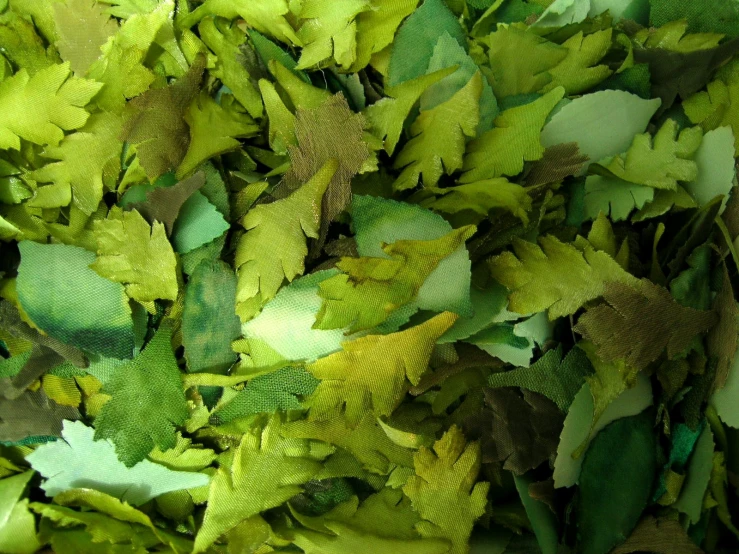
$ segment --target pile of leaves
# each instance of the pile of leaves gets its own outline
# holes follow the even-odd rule
[[[735,160],[739,150],[739,2],[725,0],[0,0],[0,553],[123,553],[489,554],[728,553],[739,550],[739,306],[739,204]]]

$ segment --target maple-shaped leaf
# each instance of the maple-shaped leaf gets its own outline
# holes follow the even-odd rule
[[[60,38],[56,45],[61,57],[65,61],[70,62],[71,68],[76,74],[83,75],[94,61],[101,56],[101,47],[119,29],[116,20],[103,13],[103,7],[93,0],[66,0],[66,2],[54,4],[54,18]]]
[[[522,186],[511,182],[504,178],[495,178],[486,180],[444,188],[431,187],[427,189],[437,195],[420,202],[421,206],[446,213],[451,214],[468,211],[477,214],[473,221],[478,222],[486,218],[491,210],[498,208],[505,209],[520,219],[524,224],[528,224],[528,213],[531,209],[532,202],[531,198]]]
[[[547,40],[532,32],[512,26],[500,26],[498,30],[479,40],[487,46],[491,72],[489,81],[497,98],[534,93],[541,90],[551,83],[552,77],[549,70],[559,65],[570,54],[570,50]]]
[[[402,490],[411,500],[413,507],[423,520],[415,526],[421,536],[428,538],[446,538],[453,542],[448,554],[464,554],[468,552],[468,541],[475,521],[483,515],[487,501],[488,482],[477,482],[481,459],[479,442],[466,443],[462,430],[453,425],[431,449],[422,446],[414,456],[415,475],[410,476]]]
[[[318,360],[306,368],[321,381],[309,399],[310,417],[316,419],[326,419],[343,410],[350,425],[356,425],[369,411],[378,416],[389,416],[400,403],[411,385],[417,385],[426,369],[436,340],[458,319],[455,314],[444,312],[423,323],[398,332],[385,335],[370,335],[343,343],[343,350]]]
[[[495,119],[493,128],[470,142],[464,159],[463,172],[459,182],[466,183],[504,175],[516,175],[524,169],[524,161],[534,161],[541,158],[545,150],[540,141],[540,134],[548,115],[557,103],[562,99],[564,92],[563,87],[557,87],[532,103],[514,107],[504,111]]]
[[[466,142],[469,137],[475,136],[480,117],[479,108],[479,101],[482,90],[482,75],[478,72],[468,82],[448,100],[428,110],[421,112],[410,128],[411,138],[395,159],[394,168],[403,170],[392,186],[397,190],[403,190],[415,187],[421,177],[424,187],[435,186],[443,174],[451,174],[462,167]]]
[[[484,416],[488,416],[481,441],[482,447],[482,460],[486,463],[495,462],[502,463],[504,469],[520,475],[539,466],[543,462],[554,457],[564,419],[564,415],[553,402],[544,396],[524,389],[522,395],[510,388],[485,390],[485,400],[490,409]]]
[[[277,411],[297,410],[303,408],[302,398],[311,394],[320,382],[302,367],[288,366],[271,373],[259,376],[249,380],[245,387],[240,391],[228,402],[216,408],[210,417],[210,423],[214,425],[221,425],[238,418],[258,413],[273,413]]]
[[[26,457],[27,462],[47,480],[40,486],[51,497],[68,490],[77,488],[94,489],[135,505],[143,504],[153,498],[170,491],[192,488],[208,485],[209,477],[201,473],[173,471],[161,465],[145,460],[127,468],[117,457],[112,443],[108,440],[94,440],[94,431],[81,422],[64,421],[62,439],[42,445]]]
[[[76,408],[61,405],[49,398],[42,390],[32,391],[28,390],[16,398],[11,400],[0,395],[0,441],[15,442],[36,436],[43,437],[61,436],[63,420],[75,420],[81,417],[79,412]]]
[[[395,86],[385,88],[386,97],[379,100],[365,109],[364,114],[370,126],[370,131],[384,142],[384,149],[388,154],[392,155],[403,131],[403,125],[411,110],[421,96],[429,87],[455,72],[456,68],[446,68],[438,71],[409,80]]]
[[[220,467],[211,482],[208,501],[203,521],[195,540],[194,554],[205,551],[222,535],[246,519],[271,508],[277,507],[301,492],[301,486],[310,480],[321,469],[320,456],[313,448],[310,440],[283,437],[281,433],[282,424],[279,416],[273,416],[263,429],[255,429],[244,434],[234,453],[231,467]]]
[[[176,174],[180,178],[190,173],[206,161],[214,156],[222,154],[239,147],[240,143],[237,139],[252,136],[258,131],[258,125],[246,114],[239,113],[232,109],[228,110],[224,109],[225,99],[220,105],[206,93],[201,91],[200,95],[193,101],[184,114],[184,118],[189,127],[190,139],[188,150],[178,168]]]
[[[603,160],[591,166],[591,170],[602,171],[628,182],[644,185],[659,189],[675,190],[679,181],[691,181],[697,177],[697,167],[695,162],[689,158],[694,154],[700,145],[703,133],[699,127],[691,127],[684,129],[678,134],[678,126],[674,120],[668,118],[653,138],[647,133],[637,135],[626,153],[612,158]]]
[[[575,396],[582,386],[584,379],[592,370],[590,363],[581,349],[573,348],[563,359],[561,347],[547,352],[538,360],[528,368],[523,367],[510,371],[492,373],[488,378],[488,384],[492,387],[517,387],[544,395],[555,403],[562,412],[566,413]]]
[[[610,50],[613,30],[609,28],[584,36],[582,31],[574,35],[565,41],[562,46],[568,49],[567,57],[555,66],[549,69],[552,80],[540,92],[546,92],[558,86],[564,86],[567,96],[579,94],[594,87],[609,76],[612,72],[607,65],[596,65],[606,54]]]
[[[321,200],[326,189],[338,168],[336,159],[330,159],[302,186],[288,197],[269,204],[260,204],[251,209],[241,220],[242,226],[247,230],[238,243],[235,256],[238,280],[237,289],[237,311],[243,320],[249,319],[258,312],[262,305],[274,297],[286,278],[289,282],[304,272],[304,260],[308,252],[305,236],[317,238],[321,217]],[[273,244],[279,245],[279,251],[275,251]],[[266,251],[271,251],[273,255],[265,256]]]
[[[568,176],[578,174],[589,158],[580,152],[578,145],[574,142],[558,144],[547,148],[540,159],[532,163],[525,174],[525,184],[531,187],[539,185],[559,182]]]
[[[115,205],[110,211],[106,219],[97,220],[94,225],[94,232],[97,243],[97,258],[90,267],[102,276],[125,285],[127,294],[132,298],[140,302],[149,302],[157,299],[176,300],[178,292],[177,263],[173,249],[166,236],[164,225],[156,221],[150,226],[137,210],[125,211]]]
[[[31,77],[25,69],[21,69],[14,75],[0,83],[0,148],[20,150],[20,138],[40,145],[58,145],[64,137],[64,131],[78,129],[84,126],[90,115],[84,108],[103,85],[93,81],[70,76],[69,63],[48,66]]]
[[[701,125],[704,131],[710,131],[722,126],[730,126],[734,135],[735,155],[739,155],[739,108],[739,80],[732,79],[727,83],[721,80],[716,80],[708,83],[705,91],[700,91],[685,99],[682,105],[686,114],[692,123]]]
[[[535,313],[548,309],[550,319],[572,314],[587,302],[603,295],[607,282],[622,282],[628,284],[637,284],[637,279],[627,272],[607,253],[596,250],[586,241],[580,250],[576,245],[563,243],[551,235],[539,237],[540,246],[517,238],[513,240],[513,252],[505,252],[491,259],[489,263],[492,277],[510,290],[509,309],[518,313]]]
[[[57,34],[53,19],[54,15],[52,10],[45,10],[50,19],[43,22],[36,17],[32,18],[21,13],[23,9],[16,5],[11,9],[5,10],[0,19],[0,46],[3,50],[2,77],[10,76],[14,70],[24,69],[32,76],[40,70],[62,61],[54,47],[48,44],[56,40]]]
[[[256,3],[250,0],[207,0],[177,23],[183,28],[188,28],[200,21],[207,15],[216,15],[231,20],[238,18],[245,20],[248,26],[252,27],[261,33],[271,36],[284,43],[302,46],[301,42],[287,18],[292,16],[288,0],[264,0]]]
[[[413,466],[413,451],[395,444],[381,427],[376,417],[369,413],[355,426],[350,425],[342,414],[325,420],[299,420],[283,425],[283,434],[288,437],[319,440],[342,448],[349,452],[367,470],[376,474],[387,475],[394,467],[399,466],[407,468]]]
[[[613,176],[595,175],[588,175],[585,183],[584,214],[587,219],[596,219],[600,213],[607,215],[613,222],[626,220],[634,209],[641,209],[655,198],[655,189],[644,185],[631,183]]]
[[[598,355],[606,361],[625,360],[628,365],[641,370],[656,359],[666,350],[669,359],[673,359],[683,354],[690,346],[696,336],[709,330],[718,320],[716,312],[701,311],[682,306],[675,301],[667,290],[647,280],[635,283],[609,281],[604,285],[603,298],[607,302],[591,308],[579,318],[574,330],[596,345]]]
[[[291,165],[280,186],[279,193],[284,194],[294,190],[310,179],[331,159],[337,160],[338,166],[330,181],[323,197],[321,212],[319,240],[316,248],[320,249],[325,239],[329,225],[349,204],[351,197],[351,180],[358,173],[369,156],[369,150],[363,139],[365,121],[363,115],[352,112],[342,93],[331,97],[314,109],[298,109],[295,118],[295,137],[298,145],[288,147]]]
[[[136,148],[137,156],[150,181],[154,181],[158,177],[170,170],[177,168],[185,156],[190,140],[189,129],[184,117],[186,111],[192,100],[196,97],[204,69],[205,57],[199,56],[185,75],[166,87],[150,90],[129,102],[126,106],[122,137]]]
[[[215,18],[207,17],[200,22],[198,29],[200,38],[217,57],[214,68],[209,68],[209,73],[220,80],[246,109],[250,116],[257,118],[262,116],[263,112],[261,99],[254,80],[249,73],[246,66],[246,57],[241,49],[246,40],[246,34],[235,22],[217,24]],[[227,121],[221,121],[222,126]]]
[[[47,182],[71,187],[72,199],[76,207],[89,216],[97,209],[105,190],[114,189],[120,170],[120,160],[123,143],[119,138],[122,122],[118,116],[103,112],[92,115],[81,129],[69,135],[57,146],[49,146],[44,149],[43,156],[52,160],[30,174],[29,177],[41,183]]]
[[[452,231],[437,239],[424,241],[410,240],[399,240],[382,248],[391,259],[375,257],[343,258],[335,265],[343,272],[320,283],[318,292],[324,302],[316,316],[315,328],[328,330],[347,327],[349,333],[372,328],[382,323],[396,310],[412,301],[431,272],[446,258],[457,250],[475,231],[475,227],[470,225]]]
[[[334,59],[337,65],[347,69],[356,61],[356,38],[357,28],[356,17],[359,13],[371,9],[369,0],[345,0],[339,4],[330,0],[304,0],[301,5],[298,19],[303,20],[297,33],[303,47],[297,68],[304,69],[316,66],[328,60]]]
[[[115,444],[118,457],[129,468],[144,459],[155,446],[165,450],[176,445],[175,426],[182,425],[189,414],[177,363],[172,350],[171,339],[172,331],[171,324],[165,322],[140,354],[117,370],[104,386],[103,391],[112,397],[104,406],[95,420],[95,439],[108,438]]]

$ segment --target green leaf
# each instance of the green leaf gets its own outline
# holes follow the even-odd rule
[[[203,193],[196,191],[183,203],[172,229],[172,245],[177,253],[184,254],[191,252],[197,248],[210,242],[224,234],[231,227],[214,205],[210,203]]]
[[[628,365],[637,369],[644,369],[666,350],[669,359],[674,359],[685,353],[696,336],[709,330],[717,321],[717,315],[713,312],[702,311],[682,306],[674,300],[667,290],[643,279],[638,285],[634,283],[609,281],[604,287],[603,294],[606,303],[591,308],[579,318],[574,330],[596,344],[598,355],[605,361],[625,360]],[[650,318],[644,319],[644,309],[649,310]]]
[[[237,100],[244,106],[251,117],[258,118],[263,114],[262,104],[259,93],[247,69],[246,58],[241,49],[246,39],[246,33],[238,27],[236,23],[217,25],[214,18],[209,17],[202,20],[198,27],[200,37],[207,46],[218,57],[214,67],[209,70],[210,74],[219,79],[230,91]],[[244,127],[251,126],[253,122],[243,116],[239,126],[239,120],[231,122],[223,115],[219,114],[217,108],[210,106],[202,106],[211,113],[197,114],[197,108],[188,110],[190,118],[200,120],[201,124],[207,125],[208,118],[215,118],[220,116],[220,126]],[[234,130],[230,130],[225,133],[234,133]],[[201,133],[208,130],[201,128]],[[234,134],[225,136],[240,136]],[[188,121],[191,127],[193,122]]]
[[[569,50],[566,58],[549,70],[552,80],[540,92],[546,92],[560,86],[564,87],[567,95],[579,94],[592,88],[607,78],[612,72],[607,65],[596,65],[607,53],[611,46],[612,34],[612,29],[608,28],[585,36],[581,31],[568,39],[561,45]]]
[[[123,367],[119,368],[110,380],[104,385],[104,391],[112,396],[95,420],[95,439],[111,439],[115,445],[118,458],[129,468],[144,459],[155,446],[164,449],[175,447],[176,441],[175,427],[182,425],[189,415],[176,360],[172,351],[171,340],[172,330],[170,324],[164,322],[143,351]]]
[[[495,178],[446,188],[428,188],[437,196],[426,199],[419,203],[422,207],[451,214],[467,211],[471,211],[479,216],[474,218],[475,222],[481,221],[486,218],[491,210],[498,208],[505,209],[520,219],[524,224],[528,224],[528,213],[531,209],[532,201],[525,188],[517,184],[511,183],[506,178]]]
[[[243,320],[252,318],[265,303],[272,299],[287,278],[289,282],[304,272],[304,260],[308,252],[304,236],[317,238],[320,222],[319,205],[326,189],[338,168],[336,160],[329,160],[310,180],[288,197],[269,204],[260,204],[250,210],[240,223],[247,231],[241,238],[236,249],[235,262],[238,277],[237,292],[237,311]],[[264,251],[273,250],[270,244],[280,244],[280,251],[273,256],[264,256]]]
[[[586,219],[596,219],[599,213],[606,214],[613,222],[626,220],[634,209],[641,209],[655,198],[655,189],[644,185],[630,183],[614,176],[590,175],[585,180],[585,195],[584,202]]]
[[[613,282],[635,285],[638,280],[623,269],[614,259],[604,252],[596,250],[586,241],[580,250],[576,245],[564,243],[549,235],[538,238],[541,246],[519,239],[514,239],[512,252],[506,251],[490,260],[491,275],[499,282],[511,291],[509,299],[509,309],[522,314],[534,313],[548,309],[550,320],[574,313],[587,302],[603,295],[606,289],[606,283]]]
[[[125,284],[128,296],[142,303],[160,299],[176,301],[178,293],[177,261],[171,245],[167,239],[163,224],[155,222],[151,227],[137,210],[126,211],[114,206],[108,214],[107,218],[95,221],[94,231],[97,242],[97,258],[90,266],[96,273],[112,281]]]
[[[337,65],[346,69],[353,65],[356,59],[357,24],[355,20],[358,14],[370,9],[369,0],[345,0],[339,4],[328,0],[303,0],[299,14],[299,18],[303,21],[297,33],[303,47],[297,68],[304,69],[319,65],[323,62],[333,59]]]
[[[416,119],[410,129],[412,138],[402,149],[395,160],[394,167],[403,170],[392,186],[397,190],[403,190],[415,187],[421,177],[424,187],[435,186],[443,174],[450,175],[463,166],[463,158],[467,137],[475,136],[480,117],[479,102],[482,90],[482,76],[478,71],[463,88],[458,91],[447,101],[421,113]]]
[[[682,7],[677,6],[668,0],[651,0],[650,19],[654,25],[660,26],[678,19],[686,19],[691,32],[701,32],[708,31],[728,34],[732,36],[739,35],[739,30],[736,23],[739,13],[739,9],[734,2],[727,0],[710,0],[700,6],[687,5]]]
[[[258,413],[273,413],[277,411],[299,410],[305,406],[300,398],[310,395],[320,382],[304,369],[296,366],[287,366],[274,372],[251,379],[242,390],[237,393],[231,400],[217,408],[211,416],[210,422],[215,425],[223,425],[235,419]]]
[[[559,144],[573,142],[577,143],[581,153],[587,156],[593,162],[625,152],[629,147],[634,136],[645,131],[651,117],[655,114],[661,103],[659,99],[646,100],[628,92],[617,90],[607,90],[584,95],[571,101],[554,114],[541,131],[541,144],[546,148]],[[602,133],[602,129],[609,129],[609,133]]]
[[[32,470],[0,480],[0,549],[9,554],[34,554],[41,546],[36,534],[36,527],[35,520],[28,508],[28,499],[20,499],[33,474]]]
[[[420,77],[426,73],[436,45],[439,38],[447,33],[464,47],[466,40],[465,34],[460,24],[443,0],[424,0],[423,4],[405,21],[398,31],[391,50],[388,72],[387,84],[393,87],[410,80]]]
[[[490,387],[518,387],[544,395],[554,402],[563,412],[567,412],[575,396],[582,386],[584,379],[592,370],[591,365],[581,349],[573,348],[563,359],[561,348],[549,351],[532,365],[505,372],[494,373],[487,378]]]
[[[524,162],[537,160],[541,158],[545,150],[540,141],[540,132],[548,115],[564,94],[564,88],[558,87],[531,103],[505,110],[494,120],[494,128],[470,142],[464,159],[463,172],[460,182],[468,183],[487,178],[505,175],[516,175],[523,170]]]
[[[96,2],[88,0],[66,0],[66,3],[54,3],[54,18],[60,38],[56,45],[61,57],[65,62],[69,62],[72,70],[79,75],[84,74],[90,66],[101,54],[101,48],[118,29],[117,22],[104,13],[103,8]]]
[[[231,342],[241,335],[238,317],[233,313],[236,291],[236,279],[232,269],[223,262],[216,260],[204,260],[196,268],[186,286],[181,328],[183,344],[189,372],[208,371],[217,373],[228,369],[237,358],[231,347]]]
[[[506,97],[534,93],[540,91],[552,82],[552,76],[548,71],[561,63],[568,55],[568,49],[551,42],[531,32],[512,26],[500,26],[497,30],[480,41],[487,46],[491,71],[489,81],[495,95],[499,99]]]
[[[397,29],[406,17],[410,16],[416,11],[417,0],[371,0],[370,9],[359,13],[356,19],[357,30],[356,39],[356,58],[349,71],[357,72],[369,64],[372,56],[380,52],[391,44],[395,38]]]
[[[127,296],[123,286],[101,277],[88,266],[95,261],[95,254],[81,248],[59,244],[41,244],[23,240],[19,245],[21,257],[16,286],[20,305],[38,327],[59,340],[86,350],[109,357],[128,358],[132,356],[134,344],[133,322]]]
[[[568,25],[582,22],[587,16],[590,9],[590,0],[554,0],[544,11],[532,25],[532,27],[563,27]]]
[[[73,202],[84,214],[89,215],[96,211],[105,191],[114,189],[120,170],[120,160],[123,143],[118,137],[121,131],[121,119],[115,115],[107,113],[99,113],[91,116],[81,130],[66,136],[59,146],[49,146],[44,149],[43,156],[56,161],[47,163],[30,174],[30,178],[42,183],[46,182],[71,188]]]
[[[310,364],[307,369],[321,381],[308,401],[311,419],[328,419],[344,411],[348,424],[355,426],[370,412],[377,416],[389,416],[399,405],[411,384],[416,386],[426,369],[436,340],[457,320],[454,314],[446,312],[423,323],[398,332],[386,335],[368,335],[343,344],[343,350]]]
[[[389,257],[382,248],[383,243],[391,244],[400,240],[413,241],[429,241],[441,238],[452,231],[452,226],[439,215],[414,205],[368,196],[354,195],[351,208],[352,218],[356,234],[357,249],[360,256],[383,258]],[[470,278],[471,264],[465,244],[460,244],[457,250],[439,262],[438,266],[429,274],[418,292],[416,303],[420,309],[438,311],[452,311],[463,316],[472,315],[472,306],[470,300]]]
[[[730,126],[735,139],[735,156],[739,151],[739,143],[736,139],[739,134],[739,89],[739,81],[732,80],[727,84],[720,80],[716,80],[707,84],[706,91],[697,92],[683,101],[683,110],[692,123],[701,125],[704,131],[710,131],[722,126]]]
[[[384,149],[391,156],[400,139],[404,123],[417,101],[428,88],[456,71],[456,68],[446,68],[435,72],[426,74],[392,87],[388,86],[385,90],[387,96],[379,100],[365,109],[364,114],[372,132],[375,136],[384,141]]]
[[[300,486],[309,481],[321,468],[319,455],[311,449],[311,442],[302,439],[284,438],[280,433],[281,423],[279,416],[274,416],[264,428],[245,433],[234,453],[231,467],[220,467],[211,483],[208,501],[202,526],[198,532],[195,541],[194,553],[204,552],[223,534],[231,530],[242,521],[263,511],[280,505],[302,491]],[[264,487],[264,483],[269,483],[269,487]]]
[[[177,170],[176,175],[180,178],[189,174],[210,158],[238,148],[241,143],[236,139],[252,136],[258,131],[258,126],[248,115],[225,109],[217,103],[207,94],[201,91],[200,95],[191,103],[183,116],[189,127],[190,139],[188,149]]]
[[[111,6],[104,11],[112,16],[124,19],[128,19],[137,14],[145,14],[150,12],[157,7],[157,0],[97,0],[98,2]]]
[[[693,156],[701,143],[702,133],[699,127],[691,127],[680,131],[679,136],[677,123],[670,119],[665,122],[653,138],[648,133],[636,135],[627,152],[622,155],[602,160],[596,165],[591,167],[591,170],[602,171],[628,182],[644,185],[659,189],[675,190],[679,181],[693,181],[697,176],[697,164],[689,158]]]
[[[65,422],[62,434],[63,439],[41,445],[25,458],[46,480],[41,486],[50,498],[71,489],[84,487],[105,493],[135,505],[141,505],[153,498],[170,491],[186,489],[207,485],[210,480],[206,474],[174,471],[145,459],[129,468],[118,460],[112,443],[108,440],[93,440],[94,431],[80,422]]]
[[[734,137],[730,127],[720,127],[706,133],[694,157],[697,168],[697,176],[692,181],[685,183],[684,188],[697,202],[699,206],[704,206],[719,195],[728,196],[732,188],[735,177],[734,164]]]
[[[672,507],[687,515],[692,524],[697,524],[701,517],[703,502],[709,483],[713,462],[714,445],[713,434],[710,426],[706,425],[700,435],[691,454],[684,482],[678,498]]]
[[[480,445],[476,442],[467,444],[459,427],[453,426],[434,445],[432,450],[422,447],[414,456],[414,463],[416,474],[410,477],[403,488],[404,493],[410,498],[414,508],[423,519],[416,527],[421,536],[428,538],[446,538],[453,542],[449,554],[464,554],[468,549],[467,545],[474,522],[484,513],[489,483],[476,481],[480,467]]]
[[[69,63],[50,66],[39,71],[31,78],[25,68],[0,83],[0,148],[20,150],[20,138],[35,144],[57,146],[64,137],[64,132],[84,127],[90,114],[83,108],[103,85],[92,81],[70,76]]]
[[[316,316],[315,328],[330,329],[349,327],[349,333],[372,328],[384,322],[391,313],[414,300],[426,279],[442,260],[456,251],[475,231],[474,226],[465,226],[437,239],[426,241],[416,241],[400,240],[385,246],[383,250],[391,259],[375,257],[343,258],[336,264],[341,273],[321,282],[318,293],[325,300]]]
[[[652,431],[653,415],[645,414],[620,419],[612,423],[595,437],[584,459],[579,488],[580,500],[577,515],[580,543],[583,554],[606,554],[616,545],[626,539],[634,528],[649,498],[657,467],[655,452],[655,436]]]

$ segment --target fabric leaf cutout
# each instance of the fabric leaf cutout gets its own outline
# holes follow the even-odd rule
[[[609,282],[605,285],[603,295],[607,303],[590,308],[579,320],[574,329],[597,346],[598,355],[607,361],[624,360],[632,367],[642,369],[655,360],[666,350],[669,359],[673,359],[684,353],[689,347],[695,336],[707,331],[717,323],[716,313],[679,306],[666,289],[644,280],[636,286],[620,282]],[[649,318],[644,317],[646,313],[650,313]]]
[[[634,286],[638,280],[622,269],[614,259],[604,252],[595,250],[590,244],[585,244],[582,250],[571,244],[563,243],[551,236],[539,237],[540,246],[516,238],[512,246],[515,253],[507,252],[490,259],[491,275],[511,291],[509,299],[509,309],[524,314],[548,310],[550,319],[575,313],[583,304],[604,295],[607,282],[619,282]]]
[[[590,175],[585,180],[584,214],[587,219],[596,219],[600,213],[607,215],[613,222],[626,220],[635,209],[641,209],[655,198],[655,188],[639,184],[634,184],[613,176]]]
[[[287,198],[268,204],[261,204],[251,209],[241,221],[242,226],[247,230],[238,243],[235,262],[238,277],[237,292],[237,311],[243,320],[249,319],[269,300],[274,297],[285,279],[291,281],[304,270],[304,259],[308,252],[304,237],[317,238],[321,219],[320,205],[322,197],[338,168],[336,160],[328,160],[311,179]],[[263,253],[273,241],[280,245],[279,256],[264,257]]]
[[[94,440],[94,431],[80,422],[66,421],[62,433],[63,439],[40,446],[26,458],[33,468],[47,479],[42,485],[48,496],[54,496],[65,491],[77,488],[89,488],[105,493],[135,505],[140,505],[155,497],[167,492],[207,485],[210,480],[206,474],[174,471],[145,459],[129,468],[118,460],[113,444],[108,440]]]
[[[412,137],[399,153],[393,167],[403,170],[393,185],[396,190],[403,190],[416,187],[420,177],[424,187],[435,186],[443,174],[451,174],[462,167],[466,140],[475,135],[480,116],[479,109],[479,101],[482,90],[482,74],[476,73],[463,88],[458,91],[447,101],[421,113],[416,119],[410,129]]]
[[[232,466],[219,468],[210,485],[209,499],[202,525],[196,537],[194,552],[203,552],[221,535],[229,531],[242,521],[263,511],[280,505],[301,491],[301,486],[310,480],[322,467],[311,448],[311,443],[307,440],[283,437],[280,432],[281,424],[279,417],[275,415],[264,428],[245,433],[234,452]],[[268,490],[260,486],[267,482],[271,484]]]
[[[94,231],[97,242],[98,257],[90,267],[102,276],[125,285],[127,294],[132,298],[143,303],[159,299],[176,300],[178,293],[177,270],[177,262],[171,245],[167,239],[163,224],[155,222],[150,226],[137,210],[124,211],[115,206],[109,213],[107,218],[96,222]]]
[[[601,161],[591,169],[600,170],[601,167],[614,176],[625,181],[661,189],[675,190],[678,181],[693,181],[697,176],[697,167],[694,161],[687,159],[695,153],[701,143],[702,133],[699,128],[693,127],[682,130],[678,136],[677,125],[673,120],[667,120],[652,139],[649,134],[641,134],[636,136],[631,146],[624,155]]]
[[[57,146],[64,137],[64,131],[78,129],[84,126],[90,115],[84,107],[103,85],[93,81],[71,76],[69,63],[48,66],[31,77],[24,68],[5,80],[0,85],[0,148],[20,150],[21,145],[20,138],[35,144]]]
[[[558,87],[530,104],[505,110],[494,120],[494,128],[470,142],[465,157],[461,182],[468,183],[487,178],[505,175],[516,175],[523,170],[524,161],[533,161],[541,158],[545,150],[541,144],[539,136],[547,116],[564,94],[564,88]]]
[[[581,31],[565,41],[562,46],[568,49],[567,57],[555,66],[548,70],[553,80],[541,90],[545,92],[560,86],[564,87],[567,95],[579,94],[593,87],[605,79],[612,73],[607,65],[596,65],[606,54],[611,47],[612,29],[605,29],[584,36]]]
[[[33,471],[27,471],[0,480],[0,531],[0,547],[3,551],[15,554],[32,554],[40,549],[41,545],[36,534],[36,523],[33,515],[29,510],[29,500],[22,497],[29,481],[33,475]]]
[[[421,536],[429,538],[434,537],[450,539],[453,547],[448,551],[454,554],[467,552],[467,541],[474,523],[484,512],[489,484],[485,482],[475,482],[480,468],[480,444],[475,442],[467,444],[461,430],[453,425],[433,446],[433,450],[422,447],[414,456],[415,475],[411,476],[403,488],[404,493],[410,498],[414,508],[424,520],[415,525]]]
[[[311,418],[326,419],[343,410],[349,425],[356,425],[369,411],[378,416],[389,416],[400,403],[410,385],[417,385],[426,368],[435,342],[456,320],[456,315],[445,312],[420,325],[388,335],[370,335],[343,343],[343,350],[310,364],[307,368],[315,377],[322,380],[309,400]]]
[[[382,249],[392,259],[367,257],[357,258],[341,258],[336,267],[343,272],[324,281],[319,286],[319,295],[325,300],[316,316],[315,328],[324,329],[349,328],[349,333],[372,328],[382,323],[395,311],[413,300],[426,279],[442,260],[457,250],[475,231],[474,226],[465,226],[437,239],[426,241],[416,241],[400,240]]]
[[[73,407],[61,405],[49,398],[42,390],[32,391],[28,390],[13,400],[0,397],[0,441],[11,442],[23,441],[31,437],[56,437],[61,436],[63,421],[67,420],[71,421],[81,418],[79,411]]]
[[[72,71],[79,75],[83,75],[94,61],[101,55],[101,46],[119,29],[116,21],[104,13],[102,6],[88,0],[68,0],[63,3],[54,4],[54,13],[56,26],[61,39],[56,44],[62,59],[70,64]]]
[[[120,368],[105,385],[104,391],[112,396],[95,420],[95,439],[109,439],[115,444],[117,456],[128,468],[142,461],[156,445],[163,450],[176,446],[175,427],[183,424],[189,415],[176,361],[172,351],[171,340],[172,330],[170,324],[164,323],[141,353],[128,363]]]

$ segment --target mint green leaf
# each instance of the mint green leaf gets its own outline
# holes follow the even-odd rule
[[[610,218],[613,222],[626,220],[634,209],[640,209],[653,200],[655,195],[655,189],[647,186],[631,183],[613,176],[589,175],[585,182],[585,195],[584,200],[585,218],[595,220],[601,212]]]
[[[209,476],[199,473],[174,471],[145,459],[129,468],[118,460],[112,443],[108,440],[93,440],[94,431],[80,422],[66,421],[62,433],[63,439],[43,444],[25,458],[46,480],[40,487],[51,497],[73,488],[89,488],[100,491],[135,505],[141,505],[149,500],[167,492],[204,486],[208,484]]]
[[[182,206],[173,227],[171,240],[176,252],[182,254],[190,252],[196,248],[210,242],[227,231],[230,226],[221,213],[208,200],[201,192],[197,191],[189,197]]]
[[[78,247],[59,244],[41,244],[23,240],[19,245],[21,257],[16,286],[20,304],[35,324],[53,337],[88,351],[114,358],[129,358],[133,355],[134,341],[133,323],[127,296],[123,285],[108,280],[100,276],[88,266],[95,261],[95,254]]]
[[[703,137],[703,141],[695,154],[694,159],[697,166],[697,177],[693,180],[684,184],[684,188],[697,202],[699,206],[704,206],[719,195],[727,196],[732,188],[735,177],[734,138],[731,127],[725,126],[707,132]]]

